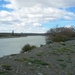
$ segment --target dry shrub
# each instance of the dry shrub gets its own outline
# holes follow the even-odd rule
[[[75,29],[72,27],[69,28],[65,27],[62,27],[58,28],[54,28],[47,31],[47,35],[46,42],[48,40],[52,40],[53,42],[57,42],[70,40],[70,39],[75,37]]]

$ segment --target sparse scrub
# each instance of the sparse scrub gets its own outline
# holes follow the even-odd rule
[[[48,47],[50,48],[53,47],[49,45]]]
[[[72,63],[71,59],[69,59],[65,62],[69,63]]]
[[[67,65],[64,63],[62,63],[58,65],[62,66],[61,67],[63,71],[65,69]]]
[[[36,54],[38,55],[36,56],[41,56],[45,53],[41,52]]]
[[[12,67],[10,65],[6,64],[2,64],[1,66],[6,70],[12,70]]]
[[[1,73],[0,71],[0,75],[6,74],[5,73],[3,70]]]
[[[22,59],[15,59],[15,61],[20,62],[24,62],[26,60]]]
[[[57,48],[57,49],[50,52],[49,53],[49,54],[60,55],[58,54],[69,53],[75,53],[75,51],[70,49],[71,48],[65,47],[61,47]]]
[[[37,47],[34,45],[30,46],[29,44],[26,44],[22,49],[21,53],[28,52],[26,51],[30,51],[35,48]]]
[[[31,66],[30,70],[33,71],[36,69],[32,67]]]
[[[60,58],[59,58],[56,60],[63,62],[64,60]]]
[[[58,55],[58,51],[54,50],[48,53],[51,54]]]
[[[65,42],[60,42],[60,44],[65,45],[66,45]]]
[[[42,66],[46,65],[50,65],[49,64],[40,60],[38,60],[32,57],[28,57],[30,58],[22,58],[21,59],[19,58],[14,60],[18,62],[22,62],[26,61],[26,64],[30,62],[30,63],[40,65],[44,65]]]
[[[28,59],[28,61],[34,64],[45,66],[43,65],[49,65],[49,64],[40,60],[34,59]]]
[[[35,59],[36,58],[30,58],[29,57],[28,62],[31,62],[33,64],[45,66],[43,65],[49,65],[49,64],[43,61]]]
[[[29,59],[27,58],[19,58],[17,59],[14,60],[18,62],[23,62]]]
[[[72,27],[69,28],[65,27],[60,27],[58,28],[54,28],[47,31],[47,35],[48,34],[46,39],[47,43],[49,39],[50,40],[54,42],[61,42],[62,41],[63,42],[71,39],[75,37],[75,29]]]
[[[69,73],[67,74],[69,75],[73,75],[75,74]]]

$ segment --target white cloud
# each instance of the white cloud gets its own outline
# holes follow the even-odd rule
[[[33,26],[39,26],[37,27],[43,26],[41,24],[37,23],[33,23]]]
[[[68,0],[64,1],[66,0],[58,0],[60,1],[56,0],[51,0],[53,1],[49,0],[43,0],[45,1],[41,0],[6,0],[4,1],[8,1],[11,3],[9,4],[3,5],[3,7],[5,7],[9,9],[13,9],[14,10],[10,12],[8,11],[0,11],[0,23],[6,27],[3,29],[7,30],[8,29],[10,32],[10,29],[15,30],[17,32],[23,31],[24,32],[45,32],[47,29],[42,26],[42,23],[44,23],[54,20],[60,19],[62,18],[66,20],[73,20],[71,19],[75,18],[75,14],[71,12],[69,12],[63,9],[58,9],[60,8],[74,6],[74,2],[75,2],[74,0],[69,1],[71,0],[66,1]],[[9,28],[9,27],[7,29],[6,24],[8,26],[12,26]],[[1,32],[1,27],[0,30]]]
[[[8,4],[4,5],[4,4],[1,6],[8,8],[8,9],[12,9],[15,8],[11,5],[13,4]]]
[[[75,28],[73,25],[66,25],[63,27],[71,28]]]
[[[40,6],[54,7],[60,7],[58,8],[62,7],[60,8],[67,7],[75,6],[75,0],[4,0],[6,1],[10,1],[11,4],[16,7],[28,7],[37,6],[35,5]]]

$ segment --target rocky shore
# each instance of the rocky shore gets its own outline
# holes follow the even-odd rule
[[[54,43],[49,44],[39,48],[34,49],[28,52],[18,54],[14,54],[0,58],[0,75],[75,75],[75,40],[71,40],[71,41],[64,42]]]

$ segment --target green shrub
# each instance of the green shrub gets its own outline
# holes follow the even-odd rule
[[[5,72],[3,71],[1,71],[0,74],[1,75],[5,74]]]
[[[54,42],[59,42],[63,41],[63,42],[71,39],[75,37],[75,29],[72,27],[69,28],[65,27],[60,27],[58,28],[54,28],[47,31],[46,41],[48,42],[48,40],[50,40]]]
[[[52,39],[54,42],[61,42],[62,41],[63,42],[69,40],[69,38],[67,36],[59,34],[60,35],[55,35],[57,36]]]
[[[40,47],[44,46],[45,45],[41,44]]]
[[[26,44],[22,49],[21,53],[22,52],[23,53],[31,50],[37,47],[34,45],[30,46],[29,44]]]

